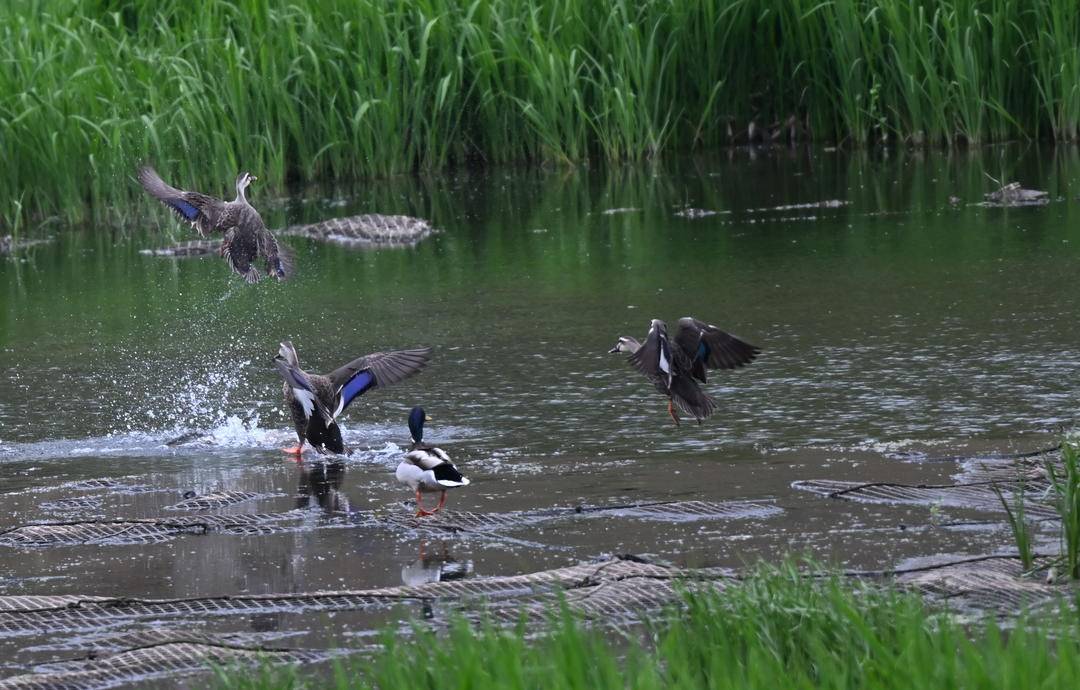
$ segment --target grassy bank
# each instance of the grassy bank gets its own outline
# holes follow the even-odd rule
[[[795,687],[917,690],[921,688],[1074,688],[1080,680],[1080,626],[1074,614],[1025,621],[1006,633],[995,622],[965,627],[944,616],[932,617],[917,596],[863,589],[837,581],[813,581],[788,571],[762,573],[722,593],[692,596],[685,611],[653,624],[648,644],[613,642],[610,635],[584,629],[566,614],[556,621],[550,635],[527,640],[523,629],[508,631],[457,624],[443,639],[425,631],[406,641],[387,634],[383,650],[370,660],[341,663],[330,687],[417,690],[428,688],[734,688],[770,690]],[[232,689],[326,687],[326,678],[313,680],[295,670],[266,668],[260,673],[226,671],[219,673],[219,685]]]
[[[714,147],[747,135],[751,121],[758,133],[858,144],[885,139],[922,143],[978,142],[1021,136],[1072,141],[1080,134],[1080,5],[1070,0],[615,0],[606,4],[581,0],[330,0],[271,3],[264,0],[11,0],[0,4],[0,222],[9,228],[17,217],[78,219],[124,215],[136,193],[130,174],[138,161],[153,159],[170,178],[218,192],[244,166],[277,186],[289,180],[351,180],[476,161],[554,162],[645,157],[665,151]]]

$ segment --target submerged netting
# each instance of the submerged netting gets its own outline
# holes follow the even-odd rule
[[[1075,596],[1075,592],[1064,579],[1049,582],[1046,577],[1050,559],[1038,558],[1031,572],[1026,573],[1019,558],[1008,556],[988,556],[951,562],[898,574],[896,581],[903,586],[914,588],[932,601],[947,603],[950,608],[960,608],[976,611],[1015,612],[1021,610],[1062,603],[1065,597]]]
[[[289,226],[282,234],[303,236],[308,238],[346,243],[371,244],[409,244],[417,242],[435,231],[426,220],[406,216],[394,215],[366,214],[355,216],[332,219],[313,224]]]
[[[265,497],[266,496],[252,492],[238,491],[223,491],[190,498],[164,508],[168,510],[189,511],[211,509],[224,507]]]
[[[47,665],[41,668],[40,672],[11,677],[0,681],[0,689],[69,690],[107,687],[136,680],[144,682],[162,676],[204,670],[211,664],[223,665],[244,662],[308,663],[328,659],[332,653],[312,650],[284,650],[237,647],[190,642],[175,642],[123,651],[100,658]]]
[[[794,488],[833,498],[863,503],[952,507],[973,509],[991,512],[1004,512],[1004,508],[991,483],[939,485],[909,485],[877,482],[869,483],[835,480],[805,480],[792,483]],[[1052,519],[1058,517],[1054,508],[1040,501],[1038,497],[1045,493],[1047,485],[1033,483],[1026,487],[1025,509],[1029,517],[1037,519]],[[999,487],[1006,502],[1013,506],[1015,502],[1014,488],[1000,483]]]
[[[480,513],[464,511],[443,511],[421,519],[403,512],[355,511],[348,514],[348,524],[354,527],[375,527],[483,535],[507,533],[541,523],[583,517],[606,517],[674,522],[698,520],[742,519],[771,517],[783,511],[770,503],[741,501],[727,502],[682,501],[633,504],[617,506],[584,506],[504,513]],[[0,532],[0,546],[17,547],[41,547],[89,544],[117,544],[159,543],[183,535],[215,532],[229,534],[263,534],[310,528],[301,524],[301,511],[291,511],[282,513],[185,516],[111,520],[76,520],[36,523],[8,528]],[[170,509],[194,511],[218,508],[264,497],[266,495],[235,491],[215,493],[174,504]],[[340,526],[341,519],[321,524]]]
[[[363,590],[190,598],[159,600],[124,598],[57,596],[0,596],[0,633],[7,635],[30,634],[55,631],[94,629],[111,623],[143,619],[158,620],[171,617],[237,615],[284,612],[363,610],[389,606],[402,602],[440,599],[451,600],[481,599],[490,600],[527,597],[629,578],[649,578],[653,580],[671,580],[689,575],[680,569],[625,559],[613,559],[598,563],[561,568],[519,575],[459,580]]]
[[[37,523],[13,527],[0,531],[0,546],[17,547],[38,547],[92,544],[126,544],[159,543],[183,534],[205,534],[211,532],[231,534],[264,534],[292,529],[301,516],[298,512],[269,514],[177,516],[173,518],[152,518],[117,520],[95,520]]]
[[[154,627],[105,634],[95,648],[95,658],[40,665],[37,672],[0,681],[0,688],[91,688],[160,677],[165,675],[204,670],[208,663],[226,664],[260,659],[289,663],[323,660],[339,652],[266,648],[234,637],[161,627],[163,618],[199,619],[216,615],[252,615],[261,613],[354,610],[410,602],[445,602],[461,607],[480,597],[486,605],[461,610],[469,616],[507,624],[548,620],[561,604],[590,621],[614,626],[641,620],[641,615],[677,603],[683,591],[726,587],[734,580],[722,569],[689,570],[651,563],[632,557],[618,557],[604,561],[517,575],[364,590],[153,600],[94,597],[0,597],[0,634],[11,636],[61,630],[66,636],[74,631],[140,624]],[[1060,600],[1069,588],[1023,577],[1016,558],[982,557],[875,575],[891,576],[899,585],[952,604],[1008,610]]]
[[[516,530],[540,523],[582,517],[604,517],[675,522],[702,520],[726,520],[770,517],[782,513],[782,509],[771,503],[756,501],[713,502],[699,501],[667,501],[605,506],[582,506],[555,508],[509,513],[479,513],[452,511],[443,511],[430,517],[416,518],[402,513],[381,517],[387,522],[397,526],[419,529],[428,529],[455,532],[491,532]]]

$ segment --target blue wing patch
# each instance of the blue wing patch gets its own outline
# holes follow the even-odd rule
[[[709,355],[710,350],[707,346],[703,340],[699,345],[696,355],[695,359],[702,360],[707,360]]]
[[[181,199],[171,199],[169,202],[171,206],[175,209],[189,221],[194,221],[200,212],[195,206]]]
[[[376,385],[374,374],[369,370],[364,370],[359,372],[343,386],[341,391],[342,405],[342,409],[350,404],[353,399],[362,394]]]

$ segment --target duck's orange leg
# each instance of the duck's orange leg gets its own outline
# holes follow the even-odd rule
[[[422,496],[421,492],[418,488],[416,491],[416,496],[417,510],[416,517],[420,517],[433,515],[435,511],[428,511],[424,509],[422,501]]]
[[[437,505],[431,512],[433,514],[440,511],[443,507],[446,501],[447,492],[445,490],[441,492],[440,500]]]
[[[299,443],[298,445],[290,447],[284,448],[281,450],[285,453],[295,456],[295,459],[299,461],[302,457],[303,443]]]
[[[673,401],[669,400],[668,411],[676,426],[680,426],[680,421],[677,413],[673,405]]]

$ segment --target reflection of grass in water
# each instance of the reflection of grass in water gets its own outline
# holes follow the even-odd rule
[[[548,632],[538,637],[524,623],[509,631],[457,621],[444,637],[420,628],[412,639],[401,639],[391,631],[382,636],[383,648],[370,659],[340,663],[331,681],[303,679],[296,669],[262,669],[258,671],[219,671],[218,683],[225,688],[377,687],[382,690],[434,688],[784,688],[1001,688],[1016,687],[1073,688],[1080,673],[1080,630],[1074,617],[1026,619],[1006,634],[998,622],[989,618],[984,625],[966,626],[947,616],[933,616],[917,595],[864,587],[837,579],[808,579],[790,568],[764,570],[721,593],[687,595],[685,610],[655,619],[643,639],[617,642],[600,630],[586,629],[568,613],[555,616]]]

